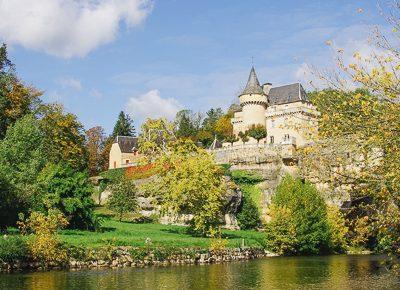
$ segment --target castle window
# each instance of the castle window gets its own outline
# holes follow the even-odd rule
[[[113,166],[113,168],[116,168],[116,161],[114,161]]]
[[[270,136],[270,144],[274,144],[274,136]]]
[[[275,128],[275,121],[273,120],[271,120],[271,128]]]
[[[289,134],[285,134],[284,136],[284,140],[289,140],[290,138]]]
[[[129,164],[129,160],[126,160],[126,164]]]

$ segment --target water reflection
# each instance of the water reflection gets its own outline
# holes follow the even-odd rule
[[[51,289],[186,289],[337,289],[400,289],[400,281],[394,276],[386,272],[379,264],[383,257],[371,256],[327,256],[325,257],[303,257],[271,258],[246,262],[238,262],[214,265],[182,266],[173,266],[169,267],[137,269],[133,268],[110,270],[106,269],[73,271],[59,271],[35,273],[0,274],[0,289],[30,289],[34,290]]]

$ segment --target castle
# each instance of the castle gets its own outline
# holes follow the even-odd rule
[[[233,125],[233,133],[237,136],[240,132],[244,132],[254,125],[260,124],[266,128],[267,133],[267,137],[259,142],[262,143],[276,145],[282,144],[293,145],[297,147],[305,146],[311,139],[311,135],[316,131],[317,125],[317,118],[319,114],[315,107],[311,104],[305,91],[301,84],[297,83],[276,87],[272,87],[271,83],[260,84],[255,71],[254,67],[252,67],[245,89],[239,96],[241,110],[235,112],[231,121]],[[256,140],[251,138],[247,143],[257,143]],[[233,145],[243,144],[240,140]],[[226,142],[223,147],[230,146]]]

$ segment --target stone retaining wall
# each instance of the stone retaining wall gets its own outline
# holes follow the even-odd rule
[[[38,262],[17,262],[12,264],[8,263],[4,263],[0,264],[0,272],[5,272],[23,270],[37,270],[72,269],[99,268],[113,268],[154,266],[188,264],[207,264],[224,262],[249,260],[259,258],[276,256],[276,255],[262,249],[256,248],[249,248],[243,249],[239,248],[214,251],[205,249],[199,250],[195,250],[187,249],[177,251],[170,254],[166,258],[161,258],[156,254],[156,250],[152,250],[141,259],[137,259],[132,255],[129,247],[118,247],[115,251],[111,259],[100,260],[79,261],[72,259],[67,263],[63,265],[55,265],[45,268]]]

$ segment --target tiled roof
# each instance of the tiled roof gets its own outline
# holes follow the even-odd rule
[[[300,101],[304,101],[309,102],[309,100],[307,95],[304,89],[300,83],[293,83],[295,84],[286,85],[278,87],[272,88],[270,90],[268,96],[270,105],[277,105],[295,102]]]
[[[138,139],[137,137],[123,136],[117,136],[115,142],[119,144],[120,149],[122,153],[132,153],[134,150],[135,148],[137,151],[138,147]]]
[[[254,67],[252,67],[248,80],[248,81],[244,90],[241,95],[250,94],[259,94],[264,95],[264,92],[260,84],[255,71]]]

